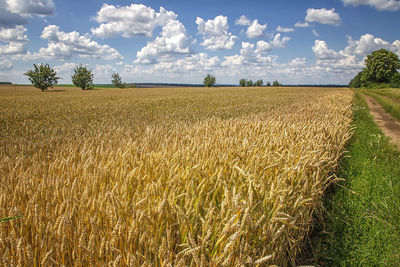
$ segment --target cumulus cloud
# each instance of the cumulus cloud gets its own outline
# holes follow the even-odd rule
[[[123,58],[119,52],[107,45],[101,45],[85,36],[81,36],[78,32],[75,31],[67,33],[60,30],[58,26],[54,25],[49,25],[42,30],[41,38],[48,41],[48,46],[45,48],[43,47],[39,49],[39,52],[33,54],[29,53],[26,55],[24,59],[32,59],[43,58],[50,59],[54,58],[61,59],[67,59],[71,58],[75,55],[85,58],[100,58],[108,60],[121,59]]]
[[[196,21],[197,26],[198,24],[198,32],[203,36],[203,41],[201,45],[210,50],[217,50],[232,49],[237,39],[237,36],[232,35],[232,33],[228,31],[229,27],[228,21],[226,16],[219,15],[212,20],[203,21],[205,20],[197,16]]]
[[[51,15],[54,13],[55,7],[53,0],[5,0],[6,4],[6,9],[12,13],[28,15]]]
[[[305,66],[307,62],[307,61],[305,57],[301,58],[298,57],[292,60],[288,63],[289,66],[300,67]]]
[[[247,42],[242,42],[242,48],[240,49],[240,53],[232,56],[226,56],[225,61],[221,64],[222,66],[239,65],[260,64],[264,64],[272,62],[273,58],[269,56],[264,56],[263,54],[272,49],[263,41],[259,41],[256,48],[255,44]]]
[[[0,55],[13,55],[22,54],[26,52],[25,44],[29,41],[25,32],[27,29],[21,25],[19,25],[13,28],[0,28],[0,41],[8,43],[4,45],[0,45]]]
[[[267,28],[267,24],[259,24],[257,19],[255,19],[247,29],[246,34],[248,38],[258,38],[263,36],[263,31]]]
[[[305,20],[307,22],[317,22],[322,24],[339,25],[341,21],[339,14],[335,12],[334,8],[330,9],[329,10],[324,8],[320,9],[309,8],[306,15]]]
[[[271,51],[273,47],[270,43],[262,40],[261,40],[257,42],[257,46],[256,53],[265,53]]]
[[[288,28],[284,27],[283,27],[279,25],[276,30],[276,31],[281,32],[286,32],[284,33],[292,32],[295,30],[292,28],[286,27]]]
[[[71,76],[74,69],[77,65],[77,64],[72,62],[68,62],[61,65],[54,66],[54,70],[56,71],[58,76],[64,77],[66,76],[70,77]]]
[[[291,38],[286,36],[282,38],[280,33],[277,33],[274,37],[272,41],[271,40],[271,44],[275,47],[280,48],[286,47],[285,46],[290,39]]]
[[[325,60],[336,59],[340,58],[340,54],[334,50],[329,49],[327,44],[326,41],[320,40],[315,40],[315,43],[312,49],[314,53],[316,58],[319,59]]]
[[[27,42],[28,40],[27,36],[25,33],[27,30],[24,26],[20,25],[13,28],[0,28],[0,41],[7,42]]]
[[[371,34],[365,34],[360,37],[360,40],[354,41],[353,41],[352,37],[349,36],[347,41],[349,45],[345,48],[344,52],[345,54],[366,55],[370,53],[375,50],[381,49],[381,48],[390,50],[395,52],[399,52],[398,48],[396,46],[396,42],[400,42],[400,41],[397,40],[391,44],[388,42]]]
[[[0,71],[9,71],[13,68],[12,63],[8,60],[1,60],[0,63]]]
[[[296,22],[294,26],[295,27],[299,28],[303,28],[310,27],[310,24],[307,22]]]
[[[394,0],[342,0],[345,6],[350,5],[356,6],[363,5],[368,5],[373,7],[377,9],[377,10],[386,11],[396,11],[400,9],[400,1]]]
[[[251,25],[251,21],[244,15],[241,15],[235,22],[236,25],[247,26]]]
[[[158,26],[165,26],[169,21],[177,19],[177,15],[172,11],[168,11],[161,7],[158,13],[153,8],[140,4],[132,4],[129,6],[117,7],[113,5],[105,4],[104,3],[94,20],[101,24],[96,28],[92,28],[91,31],[94,35],[104,38],[114,37],[119,35],[123,37],[128,38],[138,35],[142,35],[151,37],[155,28]]]
[[[154,63],[160,60],[163,56],[164,58],[174,54],[185,54],[190,53],[189,44],[189,39],[186,34],[185,26],[180,22],[176,20],[170,20],[168,24],[163,27],[160,35],[153,41],[147,43],[147,45],[137,52],[137,58],[135,63],[140,63],[147,64]]]

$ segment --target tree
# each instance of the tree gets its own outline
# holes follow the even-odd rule
[[[396,74],[398,69],[400,68],[400,61],[398,56],[394,53],[385,49],[381,49],[376,51],[375,51],[368,55],[365,61],[366,67],[362,72],[361,77],[361,82],[382,83],[390,83],[392,76]]]
[[[360,72],[350,81],[349,86],[351,88],[360,88],[362,85],[361,76],[362,78],[362,71]]]
[[[204,78],[203,83],[206,87],[209,87],[214,85],[216,81],[216,80],[215,76],[208,74],[206,74],[208,75]]]
[[[247,86],[253,86],[253,81],[251,80],[247,80],[246,83]]]
[[[52,87],[56,84],[57,84],[59,77],[57,77],[56,71],[53,69],[47,64],[41,64],[43,63],[40,64],[33,64],[34,68],[34,70],[29,70],[24,74],[29,77],[28,78],[31,83],[37,88],[41,89],[43,93],[47,88]]]
[[[88,90],[93,88],[94,87],[93,82],[94,75],[93,75],[92,71],[88,69],[84,66],[83,65],[79,65],[74,69],[74,73],[71,77],[73,84],[78,87],[82,88],[82,90]]]
[[[281,86],[281,84],[276,80],[274,81],[273,82],[273,86]]]
[[[239,85],[243,87],[247,86],[246,85],[246,79],[240,79],[239,81]]]
[[[114,73],[113,75],[112,73],[112,83],[117,87],[123,89],[121,88],[126,88],[127,86],[126,82],[122,82],[122,80],[119,74],[118,73]]]
[[[257,80],[254,85],[259,87],[263,85],[263,80]]]
[[[266,84],[266,86],[271,86],[271,83],[268,81]]]
[[[393,75],[390,82],[390,86],[393,88],[400,88],[400,73],[397,73]]]

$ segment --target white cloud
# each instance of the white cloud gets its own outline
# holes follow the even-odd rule
[[[262,41],[257,43],[257,49],[255,45],[248,42],[242,42],[242,48],[240,49],[240,53],[232,56],[226,56],[225,61],[221,64],[222,66],[241,65],[258,64],[262,64],[271,63],[273,60],[273,58],[268,56],[263,56],[263,52],[264,53],[270,50],[266,42]]]
[[[277,33],[271,42],[271,43],[274,47],[281,48],[285,47],[285,46],[290,39],[291,38],[286,36],[282,38],[280,33]]]
[[[289,66],[298,67],[302,67],[306,65],[307,61],[305,57],[301,58],[298,57],[292,60],[288,63]]]
[[[97,83],[111,83],[111,79],[112,74],[116,72],[116,68],[115,68],[112,66],[107,64],[107,65],[96,64],[96,65],[93,71],[94,77],[94,82]]]
[[[251,22],[245,15],[241,15],[235,22],[236,25],[247,26],[248,26],[252,23]]]
[[[272,46],[270,43],[262,40],[261,40],[257,42],[257,46],[256,53],[265,53],[271,51],[273,47]]]
[[[28,39],[26,33],[25,35],[26,28],[20,25],[13,28],[0,28],[0,41],[8,43],[4,45],[0,45],[0,55],[13,55],[22,54],[26,52],[25,44],[30,40]]]
[[[280,26],[278,26],[276,30],[276,31],[281,32],[286,32],[284,33],[292,32],[295,30],[292,28],[288,28]]]
[[[232,32],[228,32],[229,28],[227,17],[221,15],[212,20],[205,21],[199,17],[196,18],[196,23],[198,27],[199,34],[201,34],[203,38],[203,42],[200,44],[210,50],[217,50],[232,49],[235,43],[237,36],[232,35]]]
[[[32,14],[39,15],[51,15],[54,13],[55,7],[53,0],[5,0],[6,4],[6,9],[12,13],[28,15],[28,16]]]
[[[3,59],[1,60],[0,61],[0,71],[9,71],[13,68],[12,63],[8,60],[4,59],[6,60]]]
[[[390,50],[396,52],[397,48],[396,47],[396,41],[392,44],[380,38],[378,38],[371,34],[365,34],[360,37],[360,39],[361,40],[355,41],[350,37],[348,37],[348,41],[349,45],[345,48],[344,53],[348,55],[354,54],[357,55],[363,55],[363,56],[368,54],[375,50],[381,49],[381,48]]]
[[[335,12],[334,8],[328,10],[324,8],[320,9],[309,8],[307,11],[307,16],[306,14],[305,21],[308,22],[316,22],[324,24],[337,25],[339,25],[341,20],[339,14]]]
[[[334,50],[329,49],[327,44],[325,41],[319,40],[315,40],[315,43],[312,49],[317,59],[327,60],[336,59],[340,58],[340,54]]]
[[[363,5],[368,5],[382,11],[396,11],[400,9],[400,1],[394,0],[342,0],[345,6],[350,5],[356,6]]]
[[[320,37],[319,33],[315,30],[317,29],[312,29],[312,32],[315,37]]]
[[[307,22],[296,22],[294,26],[294,27],[301,28],[305,28],[310,26],[311,25]]]
[[[22,54],[26,52],[25,45],[25,43],[21,42],[16,42],[12,41],[5,45],[0,45],[0,55],[15,55]]]
[[[31,59],[44,58],[49,59],[53,58],[62,59],[66,59],[71,58],[75,55],[85,58],[100,58],[108,60],[121,59],[123,58],[119,52],[107,45],[101,45],[85,36],[81,36],[78,32],[75,31],[67,33],[59,30],[59,27],[55,25],[49,25],[43,29],[41,36],[42,39],[48,40],[48,46],[40,48],[38,53],[30,54],[29,52],[24,59]]]
[[[77,65],[78,64],[71,62],[67,62],[69,63],[63,63],[65,64],[61,65],[54,66],[54,70],[55,70],[58,76],[64,77],[68,76],[69,77],[71,76],[74,69]]]
[[[128,38],[138,35],[143,35],[151,37],[155,28],[158,26],[165,26],[169,21],[177,19],[177,15],[172,11],[168,11],[161,7],[158,13],[150,7],[140,4],[132,4],[129,6],[120,7],[108,4],[104,4],[97,13],[95,20],[100,23],[101,23],[99,27],[90,29],[94,35],[104,38],[107,38],[119,35]]]
[[[0,28],[0,41],[7,42],[27,42],[28,40],[27,36],[28,35],[24,34],[27,29],[24,27],[20,25],[13,28]]]
[[[248,38],[258,38],[263,36],[263,31],[267,28],[267,24],[259,24],[257,19],[255,19],[247,29],[246,34]]]
[[[153,41],[147,43],[147,45],[137,52],[137,58],[135,63],[143,63],[145,64],[154,63],[161,60],[160,59],[164,57],[168,57],[174,54],[185,54],[190,53],[189,44],[189,39],[186,34],[185,26],[180,22],[176,20],[171,20],[163,27],[160,35]]]

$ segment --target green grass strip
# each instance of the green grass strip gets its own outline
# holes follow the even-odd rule
[[[4,222],[14,220],[22,217],[20,216],[12,216],[14,217],[9,217],[0,219],[0,222]]]
[[[400,101],[398,100],[389,99],[392,98],[387,96],[386,97],[381,95],[374,92],[368,91],[369,90],[364,90],[363,93],[368,95],[372,97],[382,106],[384,110],[398,120],[400,120],[400,103],[395,101]]]
[[[317,264],[325,266],[399,266],[400,262],[400,152],[388,140],[373,121],[365,101],[360,94],[356,93],[354,102],[355,108],[354,118],[355,132],[347,147],[348,151],[347,156],[343,158],[337,176],[346,179],[336,185],[332,186],[331,190],[326,199],[327,219],[323,228],[316,237],[317,243],[314,247],[313,253]]]

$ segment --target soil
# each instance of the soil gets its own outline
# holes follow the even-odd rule
[[[400,122],[395,119],[382,108],[378,102],[371,97],[367,95],[364,95],[365,98],[370,110],[370,112],[375,121],[380,128],[384,134],[385,136],[390,137],[392,142],[399,146],[400,146]]]

